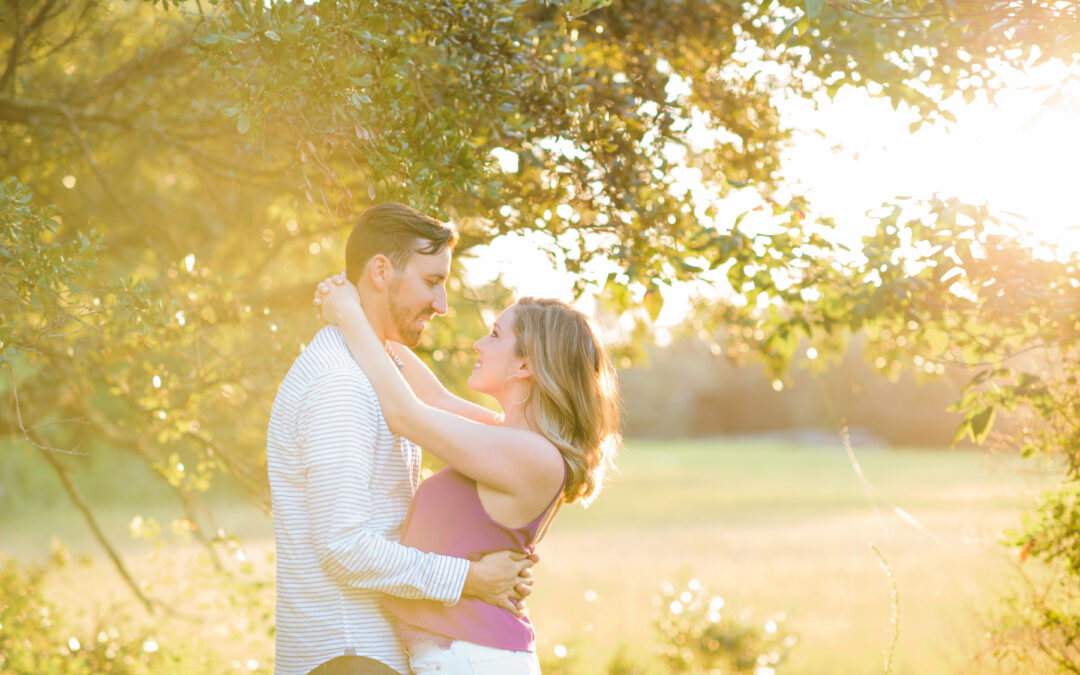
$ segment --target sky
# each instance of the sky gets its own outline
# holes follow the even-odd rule
[[[947,103],[958,121],[925,126],[913,133],[908,129],[916,114],[902,108],[895,112],[887,100],[874,98],[862,90],[843,89],[834,100],[818,104],[803,100],[782,102],[781,115],[797,131],[783,158],[781,172],[794,191],[807,195],[815,212],[835,217],[841,235],[853,243],[872,225],[865,212],[897,196],[930,197],[936,193],[1018,214],[1039,240],[1057,244],[1066,250],[1080,250],[1080,213],[1076,204],[1080,186],[1080,88],[1074,87],[1065,98],[1046,103],[1050,92],[1038,88],[1064,79],[1064,68],[1050,64],[1033,73],[1012,77],[1013,88],[1000,93],[992,106],[980,95],[968,106],[958,99]],[[555,270],[537,245],[542,239],[507,235],[467,262],[470,280],[479,283],[499,275],[519,294],[571,298],[571,278]],[[690,297],[704,288],[683,283],[666,291],[664,309],[657,322],[660,327],[677,324],[685,314]],[[721,210],[733,216],[750,207],[749,195],[735,195]],[[688,175],[687,188],[698,191],[705,189]],[[588,301],[581,308],[589,312]]]

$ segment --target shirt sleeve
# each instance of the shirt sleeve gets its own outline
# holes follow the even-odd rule
[[[305,394],[297,422],[297,433],[304,459],[307,505],[317,557],[328,574],[341,583],[410,599],[429,599],[452,605],[460,599],[469,567],[469,560],[425,552],[399,544],[373,531],[369,524],[380,506],[373,490],[374,455],[380,420],[377,396],[355,369],[337,368],[325,373]]]

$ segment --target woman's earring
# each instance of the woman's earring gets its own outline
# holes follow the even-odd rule
[[[531,396],[531,388],[527,392],[525,397],[520,401],[511,401],[516,405],[522,405],[528,401]],[[505,390],[506,382],[514,377],[513,374],[507,376],[504,380],[504,388]]]

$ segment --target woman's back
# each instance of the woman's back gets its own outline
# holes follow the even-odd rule
[[[520,527],[508,527],[491,518],[481,503],[476,482],[448,467],[422,483],[413,499],[402,540],[403,544],[425,551],[475,560],[490,552],[504,550],[532,553],[538,533],[542,531],[561,494],[562,486],[549,505],[532,522]],[[383,606],[406,623],[446,637],[501,649],[535,651],[535,633],[529,619],[472,598],[464,598],[451,607],[432,601],[408,600],[387,595]]]

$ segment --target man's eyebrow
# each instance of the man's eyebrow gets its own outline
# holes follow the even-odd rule
[[[427,276],[430,278],[434,278],[441,281],[447,279],[447,275],[446,275],[442,273],[435,272],[437,273],[432,273]]]

